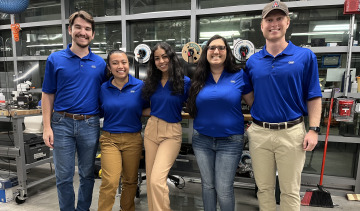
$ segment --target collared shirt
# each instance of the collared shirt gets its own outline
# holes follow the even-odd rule
[[[184,93],[180,95],[172,95],[171,87],[168,81],[163,88],[160,81],[156,90],[152,96],[150,97],[151,111],[150,115],[155,116],[170,123],[176,123],[182,120],[181,113],[184,102],[188,99],[188,93],[190,86],[190,79],[186,76],[184,76]]]
[[[102,58],[92,53],[89,47],[89,54],[82,58],[79,57],[70,50],[71,45],[70,43],[66,49],[53,53],[47,59],[44,79],[42,91],[51,94],[55,94],[54,109],[56,111],[65,111],[69,113],[89,115],[99,114],[99,104],[98,102],[101,84],[106,80],[106,63]]]
[[[317,60],[315,55],[311,50],[296,46],[289,41],[288,46],[279,54],[275,57],[270,54],[266,51],[266,46],[260,51],[250,57],[246,64],[245,70],[249,75],[253,85],[255,98],[251,110],[252,117],[260,121],[275,123],[289,121],[308,115],[307,106],[307,101],[313,98],[322,96],[319,81]]]
[[[143,83],[141,80],[137,79],[130,75],[129,76],[129,81],[125,84],[121,90],[112,84],[113,77],[108,81],[104,83],[101,87],[100,98],[101,116],[104,116],[104,121],[103,130],[112,133],[133,133],[138,132],[142,129],[141,117],[143,108],[149,107],[149,104],[145,102],[142,98],[142,91]]]
[[[212,74],[209,74],[204,86],[200,91],[196,99],[197,114],[194,120],[194,127],[199,133],[213,137],[227,137],[238,134],[244,134],[244,120],[241,103],[242,99],[242,95],[248,94],[252,89],[247,74],[245,74],[243,70],[235,73],[230,73],[224,70],[221,75],[217,83],[214,80]]]

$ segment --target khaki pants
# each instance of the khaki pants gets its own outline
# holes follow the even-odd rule
[[[98,211],[112,211],[113,206],[117,189],[119,185],[120,176],[121,174],[122,189],[120,202],[121,210],[128,211],[134,211],[135,209],[134,199],[136,194],[138,181],[138,169],[142,151],[142,138],[140,132],[136,133],[130,133],[112,134],[104,130],[100,138],[101,154],[102,182],[100,188],[100,192],[98,206]]]
[[[148,121],[145,130],[144,137],[146,172],[147,193],[148,203],[148,211],[166,211],[170,210],[169,190],[167,184],[167,176],[180,150],[182,139],[182,131],[180,123],[169,123],[156,117],[151,116]]]
[[[280,211],[300,211],[300,196],[301,174],[305,160],[305,152],[302,146],[305,134],[304,122],[290,128],[280,130],[266,129],[253,123],[247,131],[250,143],[250,152],[252,161],[252,165],[256,182],[259,189],[257,194],[260,208],[261,211],[276,211],[275,193],[276,169],[278,172],[278,176],[281,194],[280,197]]]

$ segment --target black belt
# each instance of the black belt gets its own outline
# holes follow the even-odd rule
[[[64,111],[57,111],[57,113],[64,115],[66,117],[71,118],[75,120],[83,120],[88,119],[94,116],[95,115],[90,115],[74,114],[68,113]]]
[[[304,119],[302,115],[301,117],[292,121],[276,123],[272,123],[259,121],[255,119],[253,119],[253,122],[258,125],[265,128],[272,129],[285,129],[290,128],[304,121]]]

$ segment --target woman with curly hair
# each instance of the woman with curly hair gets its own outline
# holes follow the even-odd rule
[[[143,94],[145,99],[150,101],[150,110],[148,110],[149,117],[144,134],[145,157],[146,167],[148,208],[148,211],[165,211],[170,210],[169,190],[166,182],[168,174],[180,150],[182,139],[182,130],[180,122],[182,120],[181,113],[182,107],[188,96],[188,91],[190,87],[190,80],[184,73],[176,54],[169,44],[164,42],[160,42],[153,47],[148,66],[147,76],[143,90]]]
[[[194,118],[194,133],[192,139],[192,145],[201,174],[203,203],[205,211],[216,211],[217,201],[219,201],[220,209],[224,211],[234,211],[235,205],[233,183],[237,167],[241,157],[243,145],[244,123],[241,102],[243,98],[247,104],[251,106],[253,99],[253,94],[251,85],[247,76],[241,68],[236,64],[236,60],[226,40],[218,35],[214,35],[206,44],[201,55],[193,78],[188,101],[188,107],[190,115]]]

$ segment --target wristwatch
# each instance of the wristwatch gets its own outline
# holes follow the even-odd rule
[[[312,130],[318,133],[320,132],[320,127],[309,127],[309,130]]]

